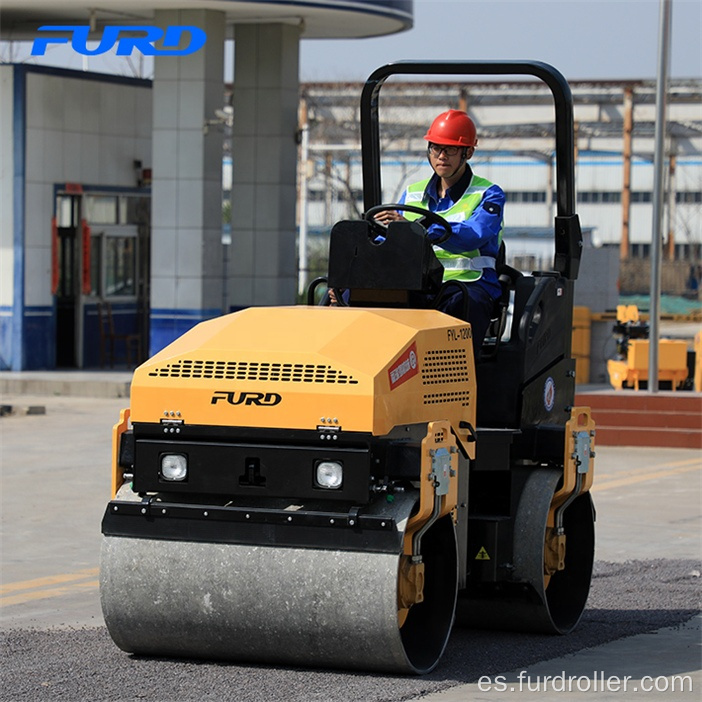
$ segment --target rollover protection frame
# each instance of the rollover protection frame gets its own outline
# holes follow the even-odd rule
[[[368,210],[381,202],[382,189],[380,159],[379,95],[382,86],[388,78],[394,75],[526,75],[538,78],[548,86],[553,95],[555,111],[556,185],[556,216],[554,269],[568,279],[575,280],[578,275],[582,249],[582,235],[575,210],[576,202],[572,92],[564,76],[552,66],[543,62],[522,60],[508,61],[398,61],[379,68],[370,75],[364,86],[361,97],[361,143],[364,208]]]

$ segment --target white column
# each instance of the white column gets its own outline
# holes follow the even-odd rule
[[[198,322],[220,314],[222,295],[222,246],[221,242],[222,158],[223,130],[217,126],[203,127],[223,105],[225,13],[206,10],[156,11],[156,23],[160,26],[176,25],[197,26],[206,32],[207,40],[203,48],[188,56],[156,56],[153,96],[153,157],[151,275],[151,335],[150,352],[154,353]]]
[[[232,199],[232,234],[229,293],[230,306],[236,308],[254,305],[295,303],[297,282],[296,239],[296,192],[299,41],[300,29],[297,25],[275,24],[256,25],[239,25],[235,27],[234,115],[232,148],[233,168]]]

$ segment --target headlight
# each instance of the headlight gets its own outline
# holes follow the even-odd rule
[[[186,479],[187,475],[187,457],[182,454],[165,454],[161,456],[161,464],[160,473],[163,479],[170,481],[182,481]]]
[[[341,487],[343,480],[343,468],[341,463],[332,461],[320,461],[316,467],[316,474],[315,478],[317,486],[327,489],[337,489]]]

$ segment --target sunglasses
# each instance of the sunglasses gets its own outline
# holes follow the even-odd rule
[[[454,146],[444,146],[432,143],[428,144],[428,153],[436,157],[440,156],[442,152],[445,153],[446,156],[451,157],[456,155],[462,147]]]

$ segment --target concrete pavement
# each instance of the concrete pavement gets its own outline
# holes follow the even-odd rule
[[[533,699],[542,702],[595,699],[610,702],[639,699],[672,700],[698,700],[702,691],[702,618],[698,616],[684,624],[622,639],[519,669],[481,678],[475,682],[418,698],[425,702],[473,702],[506,699]],[[700,578],[699,560],[702,553],[700,487],[702,456],[693,450],[628,447],[598,447],[593,495],[597,512],[596,533],[596,560],[617,564],[635,560],[684,558],[696,560],[699,566],[691,570],[691,577]],[[699,610],[699,596],[689,604]]]
[[[3,393],[0,402],[16,407],[43,405],[46,415],[17,414],[0,418],[2,478],[2,593],[0,613],[3,630],[102,625],[96,582],[100,538],[99,523],[109,494],[110,430],[127,398],[113,396],[109,387],[102,397]],[[646,563],[675,558],[692,564],[683,577],[700,580],[700,482],[702,458],[696,450],[625,447],[598,447],[594,495],[597,511],[597,562],[608,564],[601,577],[606,579],[632,559]],[[498,699],[517,695],[545,700],[570,699],[634,700],[641,694],[659,700],[698,699],[702,684],[700,658],[700,618],[687,623],[613,641],[528,666],[475,676],[475,681],[421,698],[430,702],[457,702]],[[612,596],[625,601],[631,617],[637,617],[635,578]],[[119,386],[131,376],[125,372],[81,380]],[[666,588],[676,588],[672,581],[661,586],[660,602],[645,606],[665,608]],[[684,609],[699,610],[699,586],[696,597],[688,597]]]
[[[627,638],[533,665],[525,669],[514,670],[491,676],[483,676],[475,683],[457,686],[443,692],[435,693],[415,699],[424,702],[473,702],[506,699],[530,699],[548,702],[591,699],[606,702],[641,699],[669,700],[699,700],[702,687],[702,674],[700,670],[700,649],[702,618],[697,616],[685,624]]]

